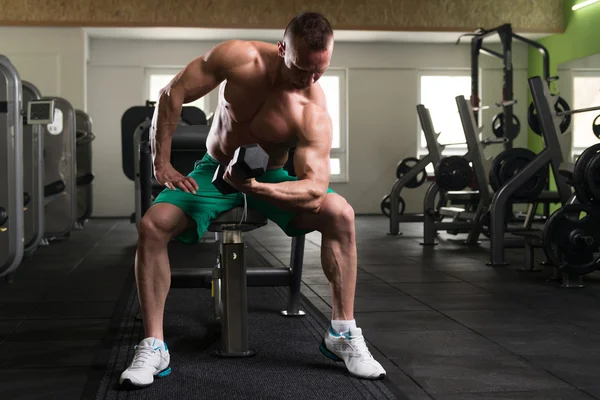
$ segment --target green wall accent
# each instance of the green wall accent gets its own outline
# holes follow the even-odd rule
[[[571,9],[573,5],[584,0],[564,0],[564,13],[565,29],[564,33],[553,35],[537,40],[547,48],[550,56],[550,73],[552,77],[557,74],[557,66],[563,63],[600,53],[600,2],[596,3],[575,11]],[[528,68],[529,77],[542,76],[543,72],[541,54],[532,47],[529,51]],[[529,130],[528,141],[528,147],[535,152],[541,151],[543,147],[543,139]],[[554,93],[556,89],[553,83],[550,90]],[[530,93],[527,105],[532,101]]]

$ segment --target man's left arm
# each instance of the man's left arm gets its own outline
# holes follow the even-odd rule
[[[263,183],[252,180],[246,193],[264,200],[284,210],[295,212],[306,212],[315,213],[319,211],[324,200],[329,185],[330,175],[330,161],[329,157],[332,140],[332,121],[326,110],[315,105],[305,107],[303,118],[304,124],[300,127],[298,140],[294,155],[294,168],[298,180],[278,183]]]

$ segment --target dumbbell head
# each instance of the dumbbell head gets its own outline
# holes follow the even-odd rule
[[[214,175],[212,180],[212,184],[218,189],[221,194],[225,195],[232,194],[237,192],[237,190],[228,184],[223,178],[224,173],[227,167],[223,165],[219,165]]]
[[[248,144],[237,149],[234,155],[232,168],[235,168],[237,173],[238,173],[246,179],[259,177],[265,173],[267,169],[269,158],[268,154],[257,144]]]
[[[261,176],[266,172],[269,158],[267,153],[257,144],[249,144],[240,147],[235,152],[232,167],[236,173],[245,179],[254,178]],[[212,184],[224,195],[236,193],[237,190],[224,181],[223,176],[227,166],[219,165],[213,177]]]

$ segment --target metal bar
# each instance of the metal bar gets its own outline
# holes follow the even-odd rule
[[[281,312],[287,316],[295,316],[304,315],[304,312],[300,310],[300,303],[301,283],[305,241],[305,236],[303,235],[292,238],[292,245],[290,261],[289,283],[290,293],[287,309]]]
[[[514,129],[513,114],[513,106],[517,102],[513,100],[514,96],[513,89],[513,77],[512,54],[512,38],[513,34],[511,25],[503,25],[499,33],[503,48],[503,86],[502,103],[505,132],[510,132],[511,136]],[[505,143],[505,149],[512,148],[512,140]]]
[[[291,272],[290,268],[284,267],[277,268],[271,267],[266,268],[246,268],[247,284],[248,287],[275,286],[290,286]],[[212,274],[213,268],[172,268],[171,273],[172,287],[181,288],[205,288],[209,289],[211,286]]]
[[[435,245],[437,244],[435,240],[437,232],[436,225],[436,218],[437,220],[436,211],[435,198],[438,192],[440,191],[438,186],[434,181],[429,187],[426,192],[424,199],[424,239],[421,245]]]
[[[560,116],[570,115],[580,113],[600,110],[600,106],[594,106],[596,107],[591,107],[587,108],[570,110],[566,111],[557,112],[557,115]]]
[[[222,347],[216,354],[223,356],[240,356],[249,355],[248,341],[247,310],[247,292],[246,277],[244,261],[244,243],[231,243],[223,242],[221,246],[222,261],[221,268],[221,289],[223,309],[222,321],[222,331],[221,335]]]
[[[502,100],[504,101],[494,103],[490,105],[486,105],[478,107],[473,107],[473,110],[476,111],[482,110],[489,109],[493,107],[506,107],[514,105],[518,103],[518,100],[512,99],[508,99],[510,100]]]
[[[140,198],[141,202],[140,213],[140,218],[144,215],[147,210],[152,206],[152,184],[151,180],[152,174],[152,168],[151,147],[149,142],[144,141],[140,143],[139,153],[139,162]]]
[[[416,106],[421,126],[423,130],[426,141],[429,154],[423,158],[404,176],[395,182],[390,194],[390,220],[389,235],[398,235],[401,217],[398,212],[400,193],[407,183],[420,173],[425,171],[426,166],[431,163],[435,166],[440,162],[442,147],[438,142],[429,111],[424,105],[420,104]]]
[[[486,47],[481,47],[480,52],[484,54],[496,57],[502,59],[504,58],[502,54],[490,49],[484,48]]]
[[[542,54],[543,60],[543,79],[548,83],[550,79],[550,68],[549,53],[546,47],[537,42],[531,40],[514,33],[512,35],[513,38],[521,41],[528,45],[533,47],[537,49]]]

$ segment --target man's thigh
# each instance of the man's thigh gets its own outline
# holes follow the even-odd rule
[[[212,183],[212,179],[218,163],[209,156],[205,156],[203,159],[197,162],[194,169],[188,176],[192,177],[197,183],[199,190],[195,193],[188,193],[178,189],[175,190],[165,189],[155,199],[154,204],[161,203],[167,203],[172,204],[178,207],[190,218],[195,222],[195,229],[188,229],[175,238],[180,241],[189,244],[196,244],[206,231],[212,220],[222,213],[229,210],[234,207],[242,204],[243,200],[242,195],[238,193],[227,195],[221,194]]]

